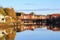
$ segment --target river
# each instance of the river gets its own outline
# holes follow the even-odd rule
[[[34,29],[34,31],[28,30],[26,30],[22,32],[17,32],[16,35],[15,40],[60,40],[60,31],[56,31],[48,30],[44,28],[38,28]]]

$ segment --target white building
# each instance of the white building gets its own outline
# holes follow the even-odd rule
[[[4,15],[0,14],[0,23],[5,23],[6,21]]]

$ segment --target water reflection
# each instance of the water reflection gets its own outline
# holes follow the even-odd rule
[[[28,21],[25,21],[27,19],[23,20],[24,22],[23,24],[18,23],[17,25],[14,24],[12,26],[4,27],[8,25],[3,26],[3,27],[0,27],[0,39],[3,40],[5,39],[5,40],[14,40],[15,37],[15,40],[43,40],[46,39],[46,40],[57,40],[56,37],[58,38],[58,40],[60,40],[60,38],[58,36],[60,36],[59,34],[60,34],[60,17],[54,18],[54,17],[51,18],[50,19],[42,19],[41,21],[40,19],[36,20],[34,19],[34,20],[28,20]],[[24,39],[20,37],[24,37]],[[8,27],[10,27],[9,29]],[[46,35],[48,35],[47,37]],[[54,36],[52,37],[52,35]],[[47,39],[48,37],[49,39]],[[16,39],[15,36],[16,36]],[[1,25],[3,25],[1,24]],[[17,27],[15,28],[15,27]],[[1,28],[3,28],[1,29]],[[18,33],[18,32],[20,32]],[[56,34],[56,33],[58,33]],[[43,36],[41,37],[41,36]],[[25,38],[27,38],[25,39]],[[32,38],[30,39],[30,38]],[[43,39],[43,38],[45,38]],[[17,33],[17,34],[16,34]],[[25,34],[24,33],[25,33]],[[58,35],[57,35],[58,34]],[[4,35],[4,36],[3,36]],[[45,36],[46,36],[46,37]],[[21,38],[21,39],[20,39]],[[40,39],[41,38],[41,39]],[[53,38],[53,39],[52,39]]]
[[[16,36],[15,40],[60,40],[60,36],[59,38],[60,34],[60,24],[58,23],[59,24],[54,23],[52,26],[52,24],[46,25],[42,26],[44,25],[40,26],[40,29],[39,27],[34,29],[35,30],[26,30],[22,32],[17,33]]]
[[[28,30],[26,30],[22,32],[17,33],[16,36],[15,40],[60,40],[60,36],[59,38],[60,34],[60,32],[48,30],[45,28],[38,28],[34,29],[34,31]]]
[[[25,25],[19,29],[19,32],[16,32],[16,31],[14,27],[13,28],[3,29],[0,28],[0,39],[3,40],[5,39],[5,40],[14,40],[15,37],[15,40],[21,40],[19,39],[21,37],[25,38],[25,37],[23,37],[24,35],[26,36],[26,35],[30,36],[32,34],[32,36],[30,37],[29,38],[33,37],[31,40],[33,40],[33,39],[35,40],[36,39],[37,40],[37,39],[40,40],[39,38],[40,36],[45,36],[49,34],[49,37],[50,35],[52,36],[54,34],[54,36],[53,37],[58,34],[56,34],[55,33],[58,33],[59,34],[60,33],[60,22],[59,21],[54,21],[53,23],[48,23],[46,22],[46,23],[41,23],[41,24],[38,23],[37,26],[34,24],[34,25],[30,25],[30,26],[29,25],[27,26],[27,25]],[[49,34],[50,32],[51,34]],[[27,36],[26,38],[28,38]],[[38,38],[36,38],[37,36]],[[23,38],[22,40],[24,40]],[[33,36],[36,36],[36,37]],[[28,40],[28,39],[25,39]],[[22,30],[22,29],[24,29]],[[56,31],[54,32],[54,31]],[[24,34],[24,33],[26,33]],[[34,34],[36,34],[34,35]],[[37,35],[37,34],[39,34]],[[39,36],[39,35],[41,35]],[[58,36],[60,36],[58,35]],[[48,25],[47,25],[48,24]],[[28,26],[29,26],[29,27]],[[16,33],[17,33],[17,34]],[[33,33],[33,34],[32,33]],[[22,34],[22,35],[21,35]],[[25,35],[26,34],[26,35]],[[45,34],[45,35],[44,34]],[[52,34],[52,35],[51,35]],[[19,35],[20,35],[20,36]],[[43,37],[42,37],[43,38]],[[34,39],[35,38],[35,39]],[[47,38],[46,38],[47,39]]]
[[[6,28],[8,29],[0,29],[0,40],[14,40],[14,39],[16,35],[16,31],[15,30],[11,28]]]

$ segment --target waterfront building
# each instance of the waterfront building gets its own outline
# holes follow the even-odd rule
[[[0,14],[0,23],[5,23],[6,22],[5,17],[4,15]]]

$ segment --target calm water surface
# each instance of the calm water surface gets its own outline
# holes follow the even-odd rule
[[[18,32],[17,31],[15,40],[60,40],[60,32],[58,31],[57,33],[55,30],[55,32],[51,30],[48,30],[44,28],[37,28],[33,31],[29,30],[26,30],[22,32]]]

